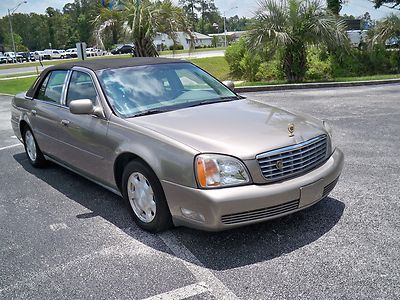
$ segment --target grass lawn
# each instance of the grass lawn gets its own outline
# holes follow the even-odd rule
[[[225,57],[210,57],[208,58],[191,59],[188,61],[190,61],[208,72],[216,77],[221,80],[227,80],[231,79],[230,74],[228,63],[226,62]]]
[[[39,75],[35,72],[30,72],[26,73],[22,73],[14,74],[4,75],[0,75],[0,79],[5,78],[10,78],[22,76],[37,75]],[[40,75],[40,72],[39,73]]]
[[[0,93],[11,94],[13,95],[18,93],[21,92],[27,91],[31,86],[36,78],[37,77],[31,77],[27,78],[22,78],[10,80],[1,80],[0,83]]]

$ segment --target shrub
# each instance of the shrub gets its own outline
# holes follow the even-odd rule
[[[367,49],[363,50],[357,49],[352,49],[347,53],[334,53],[332,56],[332,73],[334,77],[356,76],[360,76],[382,74],[387,74],[399,72],[399,66],[395,57],[396,57],[382,46],[377,45],[372,49]]]
[[[179,44],[174,44],[176,45],[171,45],[169,48],[169,50],[173,51],[176,50],[182,50],[184,49],[183,45]]]
[[[315,47],[310,47],[307,52],[307,70],[305,75],[305,79],[310,80],[327,80],[332,79],[332,75],[331,56],[326,55],[326,51],[319,49]]]
[[[237,78],[242,78],[243,74],[243,70],[240,63],[244,56],[247,50],[246,49],[245,41],[242,39],[240,39],[239,42],[233,44],[226,49],[225,54],[226,61],[228,62],[229,68],[232,75]]]
[[[285,78],[283,71],[282,72],[281,62],[279,59],[275,58],[265,62],[261,63],[261,64],[258,71],[257,76],[260,80],[265,81],[280,80]]]
[[[247,52],[245,52],[244,56],[241,60],[240,63],[240,67],[242,71],[243,75],[242,78],[248,81],[254,81],[252,82],[259,80],[259,77],[256,75],[258,74],[261,63],[261,59],[258,54],[254,54]]]

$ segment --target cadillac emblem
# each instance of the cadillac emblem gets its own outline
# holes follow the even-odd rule
[[[278,160],[276,163],[276,165],[275,165],[278,170],[282,171],[283,169],[283,161],[282,160]]]
[[[288,126],[289,137],[293,137],[294,136],[295,126],[293,123],[289,123]]]

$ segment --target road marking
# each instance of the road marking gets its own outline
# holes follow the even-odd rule
[[[144,299],[145,300],[179,300],[184,299],[198,295],[204,293],[208,291],[208,289],[205,283],[201,282],[179,288],[162,294],[157,295]]]
[[[67,229],[69,227],[64,223],[57,223],[49,225],[50,229],[54,231],[58,231],[63,229]]]
[[[186,248],[171,231],[162,233],[158,235],[179,260],[180,259],[185,266],[194,276],[198,282],[204,282],[209,288],[209,290],[216,299],[223,300],[231,300],[240,299],[230,290],[208,269],[197,259],[197,257]]]
[[[3,147],[0,148],[0,152],[2,150],[13,148],[19,146],[23,146],[23,144],[19,143],[20,144],[16,144]]]

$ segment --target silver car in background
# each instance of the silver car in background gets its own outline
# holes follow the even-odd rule
[[[11,121],[15,134],[24,144],[30,163],[36,167],[42,167],[50,160],[78,173],[123,197],[128,205],[137,224],[148,231],[155,232],[182,225],[210,231],[222,230],[275,218],[307,208],[326,197],[336,185],[343,166],[343,153],[333,144],[331,128],[324,122],[310,117],[294,114],[266,104],[241,97],[203,70],[188,62],[161,58],[129,58],[125,59],[107,59],[67,63],[46,69],[27,93],[17,95],[13,100]]]

